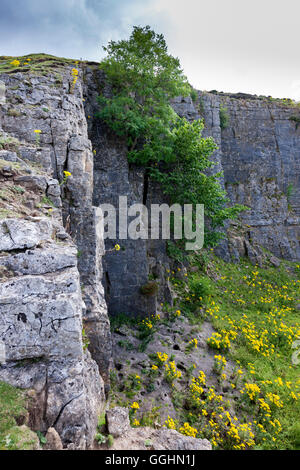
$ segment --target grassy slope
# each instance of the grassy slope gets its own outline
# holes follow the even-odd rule
[[[225,263],[209,252],[191,258],[191,268],[184,277],[180,272],[170,272],[170,279],[178,296],[176,308],[165,305],[162,317],[150,318],[139,323],[137,336],[146,344],[155,338],[155,331],[160,331],[166,323],[172,328],[177,315],[188,317],[196,332],[203,320],[210,320],[219,336],[213,335],[208,340],[209,345],[219,358],[215,359],[215,374],[217,378],[214,382],[199,369],[194,380],[184,372],[180,377],[176,377],[176,363],[170,386],[170,396],[178,413],[165,422],[166,426],[188,435],[209,438],[216,449],[300,449],[300,365],[292,361],[294,341],[300,337],[300,323],[297,308],[299,301],[299,265],[283,262],[280,268],[266,266],[264,270],[251,265],[247,259],[238,264]],[[151,357],[158,369],[144,370],[144,378],[124,377],[121,384],[113,383],[111,399],[115,404],[117,395],[127,407],[140,400],[135,395],[152,376],[170,378],[170,371],[164,369],[167,362],[163,362],[157,357]],[[132,416],[132,423],[151,424],[139,408]],[[187,340],[186,349],[190,347],[192,337]],[[128,381],[130,386],[127,392],[123,390]],[[159,418],[154,413],[152,425]],[[167,357],[172,357],[173,351],[171,347]],[[233,360],[235,368],[229,367]],[[226,365],[222,367],[222,359]]]
[[[289,263],[282,263],[280,268],[268,267],[264,269],[251,266],[248,260],[237,265],[223,262],[217,258],[210,256],[211,260],[194,257],[193,264],[201,270],[188,276],[188,294],[183,288],[182,282],[174,279],[175,287],[181,295],[182,301],[181,305],[182,311],[194,318],[199,308],[205,306],[205,312],[219,334],[209,342],[210,346],[227,358],[235,360],[241,372],[239,379],[232,377],[226,379],[242,392],[235,408],[241,422],[251,422],[251,428],[255,435],[254,439],[256,448],[300,448],[300,369],[295,353],[293,362],[292,357],[296,340],[300,337],[300,328],[299,311],[299,282],[300,266]],[[209,415],[213,425],[208,426],[207,435],[215,437],[216,444],[226,448],[226,439],[220,420]],[[246,440],[242,438],[244,432],[240,432],[241,439],[236,439],[237,445]],[[211,431],[219,428],[220,436],[216,436],[217,432]],[[229,448],[234,443],[234,439],[227,439],[231,441]],[[245,388],[245,383],[250,383],[251,387]],[[218,440],[223,439],[223,443]]]

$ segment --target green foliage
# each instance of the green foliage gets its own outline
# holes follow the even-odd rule
[[[6,73],[10,74],[19,72],[38,75],[38,76],[43,75],[47,76],[51,72],[61,76],[59,72],[64,72],[66,65],[72,66],[74,64],[74,60],[72,59],[61,58],[46,54],[32,54],[24,56],[15,57],[5,56],[0,56],[0,73]],[[16,60],[20,63],[16,66],[11,63]]]
[[[198,98],[198,95],[196,90],[192,89],[191,90],[190,95],[193,102],[196,102]]]
[[[37,431],[36,433],[39,439],[41,445],[45,445],[47,443],[47,439],[46,438],[41,431]]]
[[[179,60],[168,54],[164,37],[155,33],[147,26],[143,28],[134,26],[130,39],[117,42],[111,41],[105,49],[109,56],[100,64],[101,69],[105,71],[107,78],[113,89],[113,98],[100,97],[99,102],[102,108],[98,116],[105,121],[116,134],[126,138],[128,146],[128,157],[130,161],[145,164],[166,159],[171,151],[167,143],[171,133],[170,125],[176,121],[177,116],[170,105],[170,99],[179,95],[188,96],[191,90],[186,78],[181,70]]]
[[[227,112],[227,108],[222,106],[220,106],[219,117],[220,115],[220,126],[222,130],[227,128],[229,124],[229,116]]]
[[[217,227],[223,226],[226,220],[236,218],[240,211],[246,208],[239,205],[230,208],[225,206],[230,202],[219,182],[219,178],[223,175],[220,172],[213,175],[208,175],[205,170],[215,165],[210,159],[210,156],[217,147],[214,141],[211,137],[205,139],[201,136],[204,126],[203,121],[196,121],[189,123],[184,119],[178,119],[173,131],[172,156],[169,161],[157,168],[152,168],[151,173],[152,177],[161,183],[164,193],[168,195],[172,203],[187,204],[204,204],[205,215],[209,221],[206,225],[205,230],[205,245],[216,245],[223,235],[222,232],[216,231]]]
[[[300,424],[299,422],[292,425],[292,426],[287,429],[285,438],[286,437],[291,443],[291,448],[296,450],[300,450]]]
[[[198,284],[205,284],[209,295],[204,297],[201,302],[206,318],[210,320],[218,335],[214,331],[208,339],[209,346],[216,349],[219,355],[223,349],[226,360],[236,361],[236,369],[229,373],[228,368],[224,368],[227,378],[219,377],[225,387],[232,383],[235,396],[239,393],[239,397],[232,409],[237,415],[239,423],[245,423],[251,419],[255,436],[255,449],[300,449],[300,428],[299,424],[300,408],[300,398],[299,365],[293,359],[293,353],[297,349],[292,345],[299,337],[299,316],[297,308],[299,301],[299,264],[282,261],[280,268],[273,267],[263,268],[251,265],[248,260],[242,260],[239,264],[227,263],[211,254],[206,275],[198,269],[188,274],[188,291],[186,284],[180,284],[175,276],[171,279],[178,299],[182,299],[179,305],[183,315],[189,318],[189,312],[198,308],[202,291],[198,291]],[[195,403],[190,410],[191,402],[179,405],[181,410],[186,410],[186,420],[192,424],[195,418],[195,426],[199,431],[198,437],[204,437],[212,440],[212,430],[218,427],[206,423],[211,420],[218,424],[220,433],[221,426],[216,408],[212,409],[213,400],[205,403],[205,391],[201,398],[199,406]],[[257,385],[260,390],[257,402],[247,399],[248,395],[242,391],[244,382]],[[218,444],[220,449],[233,448],[227,432],[223,441]],[[202,263],[198,254],[191,256],[192,266],[198,268]],[[270,413],[264,412],[258,404],[262,399],[269,403]],[[282,405],[273,404],[269,394],[278,396]],[[200,407],[209,414],[203,417],[199,415]],[[229,343],[224,342],[229,338]]]
[[[11,188],[15,193],[19,194],[23,194],[25,193],[25,189],[23,187],[19,186],[12,186],[12,188]]]
[[[95,436],[95,439],[99,445],[105,444],[106,442],[106,438],[103,434],[99,433],[98,432]]]
[[[51,206],[53,209],[54,205],[50,198],[46,196],[44,196],[43,198],[42,196],[41,203],[43,205]]]
[[[160,410],[161,406],[153,406],[150,410],[143,413],[143,415],[141,419],[141,426],[152,427],[154,427],[155,423],[160,423]]]
[[[110,433],[107,437],[107,444],[109,448],[113,446],[114,442],[114,438]]]
[[[167,252],[168,256],[178,262],[183,262],[186,258],[182,250],[182,248],[180,248],[180,242],[175,243],[172,241],[167,240]]]
[[[87,350],[90,343],[89,339],[84,328],[82,330],[82,337],[83,349],[84,351]]]
[[[286,195],[288,201],[289,201],[294,191],[294,188],[292,183],[288,185]]]
[[[20,143],[17,138],[11,137],[6,137],[2,135],[0,135],[0,150],[9,150],[14,151],[18,150]]]
[[[133,163],[145,166],[150,177],[161,183],[164,192],[173,203],[186,204],[205,204],[205,214],[209,221],[206,239],[206,244],[216,244],[222,237],[222,232],[216,231],[216,227],[223,226],[226,219],[236,217],[243,207],[238,205],[233,208],[226,207],[228,200],[219,182],[220,174],[208,175],[206,170],[215,164],[209,159],[217,147],[213,139],[200,137],[204,126],[202,121],[189,122],[176,114],[170,105],[170,99],[180,95],[195,97],[195,91],[189,86],[177,59],[168,54],[167,47],[163,36],[155,33],[148,27],[134,27],[129,40],[113,41],[104,49],[108,55],[100,66],[112,88],[113,97],[99,96],[100,112],[96,115],[105,122],[115,134],[125,139],[128,147],[128,160]]]
[[[119,314],[112,316],[110,319],[111,330],[114,331],[118,331],[118,329],[125,325],[130,326],[136,323],[136,319],[133,318],[123,313],[119,313]]]
[[[4,382],[0,382],[0,450],[6,449],[8,445],[6,437],[10,434],[12,429],[17,429],[16,423],[19,418],[26,416],[26,407],[25,409],[26,402],[22,391]],[[10,443],[9,445],[10,449],[11,447]]]
[[[103,429],[103,426],[106,426],[106,415],[104,411],[99,417],[98,420],[98,421],[97,427],[100,431],[102,427]]]
[[[127,350],[128,351],[130,351],[134,349],[134,347],[132,343],[130,341],[126,340],[122,340],[118,341],[118,346],[119,346]]]
[[[300,116],[292,116],[288,119],[291,121],[294,121],[296,125],[296,130],[297,130],[300,123]]]
[[[215,290],[212,281],[207,277],[201,277],[195,276],[190,278],[189,285],[190,291],[193,297],[197,299],[202,298],[199,300],[203,299],[207,299]]]

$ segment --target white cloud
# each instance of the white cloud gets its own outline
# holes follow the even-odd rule
[[[292,96],[298,101],[300,101],[300,79],[292,81],[291,88]]]
[[[148,24],[158,32],[164,34],[171,53],[179,57],[190,82],[199,89],[215,89],[234,92],[239,91],[283,97],[288,96],[299,99],[298,85],[292,85],[292,81],[297,83],[300,76],[300,63],[298,59],[298,22],[300,11],[300,0],[253,0],[249,2],[237,0],[67,0],[0,0],[1,53],[7,55],[18,55],[34,52],[45,52],[67,57],[100,60],[103,55],[102,47],[109,41],[129,37],[133,25],[144,25]]]

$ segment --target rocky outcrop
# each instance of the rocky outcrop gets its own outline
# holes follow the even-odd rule
[[[0,157],[1,203],[0,226],[0,338],[2,349],[0,379],[17,387],[28,389],[30,398],[30,428],[44,432],[49,428],[55,428],[65,448],[86,449],[92,444],[99,416],[105,404],[104,384],[99,372],[100,367],[106,380],[110,362],[110,341],[109,324],[101,280],[101,258],[104,248],[99,235],[97,210],[92,207],[92,188],[93,170],[91,145],[87,137],[85,116],[83,112],[81,88],[70,94],[69,83],[70,70],[66,68],[63,81],[58,88],[54,76],[40,77],[18,74],[2,76],[6,100],[0,108],[0,122],[2,151]],[[92,358],[86,346],[89,346],[98,364]],[[70,179],[64,178],[64,171],[71,173]],[[80,263],[80,255],[84,256],[85,262]],[[91,339],[86,336],[92,330]]]
[[[109,434],[115,438],[109,450],[178,450],[194,451],[197,450],[213,450],[210,442],[206,439],[195,438],[183,435],[175,430],[164,427],[157,429],[146,427],[131,428],[127,408],[117,407],[110,410],[107,414],[107,425]]]
[[[248,206],[250,210],[244,212],[238,224],[227,225],[228,236],[215,251],[225,259],[237,261],[244,256],[248,256],[253,264],[262,263],[262,253],[259,244],[278,257],[294,260],[299,259],[299,159],[300,137],[299,130],[292,119],[297,109],[283,102],[242,95],[229,95],[203,92],[199,92],[195,102],[190,97],[173,99],[172,105],[177,113],[191,121],[203,118],[205,122],[204,136],[212,136],[218,146],[212,158],[216,163],[212,171],[225,173],[221,183],[227,190],[232,203],[239,203]],[[106,241],[108,251],[104,259],[103,270],[103,280],[110,314],[146,315],[154,313],[162,301],[172,301],[172,292],[166,280],[166,272],[170,267],[170,260],[166,255],[166,242],[161,240],[118,240]],[[85,107],[88,118],[88,131],[95,150],[93,203],[97,206],[107,202],[118,208],[120,194],[128,197],[128,206],[134,203],[147,204],[166,202],[157,185],[148,180],[147,173],[141,168],[128,164],[125,145],[120,139],[116,139],[95,115],[98,109],[97,100],[99,93],[110,95],[103,73],[92,66],[87,66],[84,71],[85,83]],[[141,294],[141,287],[148,282],[150,276],[159,279],[160,288],[157,295],[147,297]],[[123,248],[117,258],[111,250],[116,242]],[[228,124],[225,129],[220,119],[221,112],[226,113]]]
[[[174,100],[175,111],[189,119],[204,118],[205,124],[204,136],[213,136],[219,148],[212,157],[217,164],[213,171],[224,171],[224,185],[232,203],[239,203],[247,206],[251,209],[243,213],[241,218],[242,224],[239,235],[235,229],[234,240],[231,239],[229,230],[229,246],[223,245],[223,250],[219,253],[226,259],[236,259],[248,253],[246,241],[252,245],[261,245],[279,257],[295,261],[300,258],[299,234],[299,203],[300,131],[292,117],[299,114],[298,108],[279,100],[265,99],[249,95],[229,95],[217,93],[198,92],[198,99],[194,102],[189,98]],[[227,123],[224,127],[220,121],[220,112],[226,115]],[[242,250],[237,249],[236,243],[243,245]],[[259,260],[258,252],[255,260]]]
[[[129,165],[127,159],[127,151],[124,142],[112,135],[99,119],[94,118],[99,108],[97,98],[101,88],[107,96],[111,93],[105,82],[104,76],[102,72],[91,67],[87,67],[84,72],[85,86],[85,108],[88,119],[88,133],[93,143],[94,153],[94,174],[93,205],[112,204],[115,208],[119,208],[119,196],[126,196],[128,205],[146,202],[144,169]],[[156,299],[152,297],[146,297],[140,292],[140,288],[148,281],[149,271],[147,252],[147,244],[145,240],[121,240],[117,239],[105,241],[107,251],[103,264],[103,281],[106,292],[106,298],[111,315],[121,313],[136,315],[153,314],[156,310]],[[120,244],[122,250],[116,255],[112,250],[116,243]]]
[[[18,158],[43,168],[51,177],[48,182],[47,195],[57,206],[61,207],[60,190],[53,183],[53,178],[63,182],[65,170],[72,174],[62,187],[63,205],[62,209],[64,225],[76,244],[78,251],[78,266],[80,273],[83,297],[86,307],[84,314],[85,329],[90,339],[90,350],[104,379],[108,383],[110,360],[110,330],[104,293],[101,281],[102,276],[101,259],[104,252],[104,243],[99,238],[98,230],[99,218],[92,205],[93,187],[93,157],[91,144],[87,132],[87,122],[83,106],[82,83],[79,79],[73,91],[71,86],[72,78],[71,72],[72,66],[66,66],[58,73],[49,73],[39,76],[21,73],[2,75],[1,79],[5,86],[6,103],[0,108],[0,121],[3,134],[11,138],[17,139]]]
[[[168,282],[167,271],[174,267],[167,255],[166,242],[159,240],[107,240],[104,245],[100,228],[101,213],[98,207],[103,203],[119,206],[119,196],[127,196],[128,205],[162,203],[164,199],[159,187],[149,180],[143,168],[128,164],[124,141],[115,138],[95,115],[97,111],[97,95],[111,93],[102,73],[95,64],[80,64],[78,81],[72,86],[72,64],[61,64],[58,74],[52,71],[39,74],[20,72],[0,75],[0,379],[28,390],[31,398],[30,425],[32,429],[48,431],[58,446],[57,432],[65,448],[86,448],[91,445],[97,422],[97,416],[103,408],[105,399],[104,388],[108,391],[112,351],[107,305],[111,315],[120,314],[149,316],[157,311],[161,302],[172,302],[172,290]],[[217,163],[213,171],[224,171],[222,183],[232,202],[248,205],[251,209],[243,214],[240,222],[228,226],[228,237],[217,251],[227,260],[248,256],[253,264],[262,261],[264,248],[270,250],[273,265],[280,265],[280,258],[299,260],[299,165],[300,131],[296,123],[297,108],[282,102],[255,97],[199,92],[196,100],[178,98],[171,103],[178,114],[190,120],[205,118],[205,136],[213,136],[218,146],[213,158]],[[158,279],[159,289],[145,295],[145,285],[154,279]],[[177,442],[169,448],[185,448],[185,443]],[[219,118],[226,112],[227,126]],[[117,242],[122,247],[119,252],[112,249]]]
[[[278,257],[296,261],[300,256],[299,236],[300,198],[299,192],[300,184],[300,131],[291,118],[298,113],[297,108],[290,107],[273,101],[266,102],[258,99],[254,100],[227,98],[222,99],[229,117],[229,125],[222,132],[222,164],[227,191],[232,201],[247,205],[251,209],[243,214],[243,222],[248,228],[248,238],[253,244],[257,243],[268,249]]]
[[[114,439],[112,444],[109,450],[178,450],[213,450],[210,442],[206,439],[202,439],[185,436],[175,430],[164,427],[157,429],[146,427],[131,428],[130,425],[128,408],[116,407],[108,411],[106,415],[108,432]]]
[[[97,424],[97,416],[101,411],[105,402],[103,381],[99,375],[96,364],[91,358],[89,352],[84,350],[82,334],[83,329],[82,314],[84,308],[77,264],[77,250],[69,236],[64,230],[59,209],[39,208],[39,214],[35,213],[31,216],[22,214],[22,205],[19,204],[19,218],[0,219],[0,263],[2,270],[0,282],[0,340],[4,348],[4,358],[0,367],[0,379],[17,387],[30,390],[31,404],[30,423],[33,430],[45,431],[52,426],[58,431],[65,446],[71,443],[77,448],[85,448],[91,444]],[[10,188],[15,187],[16,179],[20,186],[28,182],[28,177],[23,181],[17,173],[12,180],[7,180],[1,171],[0,176],[2,180],[1,189],[8,194]],[[47,175],[43,176],[47,184]]]
[[[187,451],[197,451],[212,450],[212,447],[210,443],[207,439],[202,439],[185,436],[174,430],[168,429],[161,429],[157,430],[147,427],[141,428],[130,429],[123,438],[116,438],[110,449],[111,451],[116,450],[146,450],[150,451],[163,450],[178,451],[182,450]]]

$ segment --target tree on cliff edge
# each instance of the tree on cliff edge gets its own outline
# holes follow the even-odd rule
[[[107,56],[100,65],[112,89],[112,97],[99,96],[100,111],[97,115],[119,136],[125,138],[128,146],[128,161],[146,167],[149,176],[160,182],[164,193],[168,195],[172,203],[189,204],[204,204],[206,217],[209,222],[206,226],[206,245],[216,244],[223,234],[215,229],[223,225],[227,219],[236,217],[244,207],[240,206],[228,207],[228,199],[219,182],[220,174],[208,176],[204,171],[215,164],[209,159],[217,146],[212,138],[203,138],[201,134],[204,126],[202,121],[195,121],[191,123],[177,115],[170,104],[170,100],[178,96],[188,96],[192,91],[180,66],[179,60],[168,54],[167,46],[163,35],[156,34],[150,26],[134,28],[129,40],[111,41],[105,49]]]

